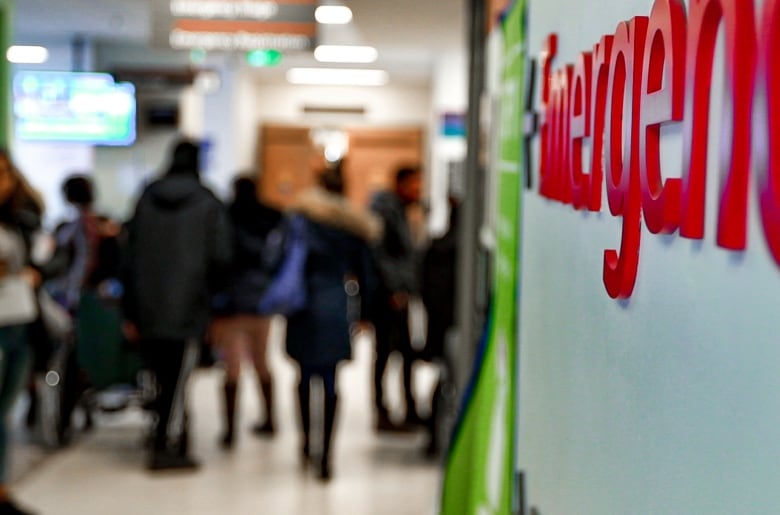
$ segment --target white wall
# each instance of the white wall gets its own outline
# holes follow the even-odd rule
[[[312,120],[325,124],[337,123],[358,124],[409,125],[413,124],[422,125],[427,123],[430,106],[430,90],[426,87],[408,87],[389,85],[381,87],[340,87],[277,85],[265,85],[258,83],[252,92],[256,116],[255,121],[259,123],[272,122],[308,123]],[[313,116],[304,114],[302,110],[307,105],[322,107],[344,106],[365,107],[365,116],[361,119],[350,118],[346,119],[340,116],[326,118],[321,115]]]
[[[449,163],[465,160],[467,143],[466,137],[446,136],[441,134],[442,116],[446,113],[457,113],[466,114],[468,99],[468,55],[465,49],[456,49],[440,54],[435,65],[432,88],[432,105],[430,125],[431,145],[431,155],[428,178],[428,188],[430,204],[429,228],[433,234],[441,234],[446,230],[449,219],[449,209],[447,201],[450,183],[449,170]]]
[[[606,211],[586,214],[544,199],[535,190],[524,194],[521,267],[519,468],[526,472],[529,503],[545,515],[780,513],[777,480],[780,476],[780,372],[780,342],[776,325],[780,300],[780,270],[770,258],[759,224],[755,183],[751,182],[749,249],[743,253],[728,252],[716,246],[714,234],[718,187],[716,164],[722,101],[722,56],[718,57],[713,91],[706,235],[703,243],[673,236],[651,235],[643,226],[638,281],[630,301],[611,301],[602,284],[603,249],[619,247],[621,222]],[[588,49],[621,20],[650,13],[651,2],[643,0],[605,0],[597,5],[583,0],[531,0],[529,50],[538,57],[543,40],[550,31],[559,33],[559,56],[555,67],[574,62],[577,52]],[[664,138],[663,165],[666,174],[681,167],[682,155],[679,131],[673,131]]]

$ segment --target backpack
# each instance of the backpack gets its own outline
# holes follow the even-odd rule
[[[258,303],[257,313],[268,315],[280,314],[288,317],[306,308],[308,300],[306,273],[306,265],[308,254],[306,234],[306,219],[299,214],[289,219],[284,225],[284,238],[278,237],[277,241],[283,242],[283,253],[281,261],[273,278]]]

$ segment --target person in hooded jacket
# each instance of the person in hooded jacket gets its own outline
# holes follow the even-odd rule
[[[376,417],[376,429],[380,431],[408,430],[420,421],[417,411],[412,379],[415,351],[411,342],[409,324],[409,299],[419,293],[419,273],[418,258],[406,209],[420,201],[422,188],[422,170],[416,166],[403,166],[396,171],[394,191],[379,191],[371,200],[370,209],[383,221],[384,231],[382,238],[373,248],[375,266],[378,278],[378,284],[371,307],[371,317],[375,332],[376,350],[374,369],[374,386]],[[406,418],[403,424],[397,425],[391,420],[385,403],[383,381],[389,358],[393,352],[398,352],[402,359],[402,390],[406,406]]]
[[[132,218],[127,225],[127,249],[124,270],[125,293],[123,300],[126,333],[129,339],[139,339],[142,356],[156,376],[157,394],[154,406],[156,420],[151,457],[148,466],[151,470],[197,468],[197,462],[189,456],[185,395],[187,380],[197,364],[200,344],[209,324],[211,297],[220,279],[230,266],[232,257],[231,229],[225,207],[199,180],[199,148],[195,143],[185,140],[175,143],[170,166],[165,176],[149,185],[141,195]]]
[[[381,233],[381,222],[371,214],[357,212],[342,195],[344,185],[338,165],[320,175],[320,186],[306,191],[299,195],[291,208],[295,216],[301,216],[305,219],[304,229],[307,252],[305,272],[308,298],[306,308],[288,317],[286,341],[287,354],[300,365],[300,382],[298,388],[298,396],[303,437],[302,456],[305,464],[311,461],[312,449],[310,438],[311,408],[321,408],[323,424],[318,469],[320,479],[326,481],[331,477],[330,452],[338,399],[336,384],[337,364],[351,358],[351,322],[348,318],[349,290],[357,283],[362,299],[369,299],[371,261],[368,243],[377,239]],[[321,406],[311,406],[311,380],[319,377],[324,388],[324,398]]]
[[[219,348],[221,357],[225,365],[224,398],[224,432],[221,444],[228,449],[232,448],[234,440],[238,385],[242,359],[245,349],[249,351],[257,376],[260,397],[265,402],[265,419],[253,426],[253,432],[258,435],[272,435],[274,431],[272,376],[266,360],[267,342],[272,317],[259,314],[257,306],[261,296],[271,281],[274,272],[266,262],[267,247],[266,239],[281,221],[282,216],[280,212],[260,202],[257,197],[257,185],[254,179],[243,175],[233,182],[234,198],[228,210],[234,233],[234,262],[228,283],[223,291],[216,295],[213,304],[218,315],[212,323],[212,336]]]

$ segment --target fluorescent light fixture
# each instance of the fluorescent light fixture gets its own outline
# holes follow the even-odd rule
[[[374,47],[364,46],[319,45],[314,51],[314,56],[316,60],[320,62],[337,63],[371,63],[377,60],[378,56],[378,52]]]
[[[46,62],[50,56],[47,48],[40,46],[12,46],[7,49],[6,56],[9,62],[17,64],[41,64]]]
[[[359,69],[325,68],[291,68],[286,75],[288,82],[293,84],[320,85],[361,86],[381,86],[387,84],[389,77],[388,73],[383,70]]]
[[[348,24],[352,19],[352,12],[350,8],[345,6],[335,6],[327,5],[317,7],[315,11],[315,18],[318,23],[325,24]]]

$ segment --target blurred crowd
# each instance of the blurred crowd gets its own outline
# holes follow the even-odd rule
[[[192,471],[201,466],[190,447],[187,384],[195,368],[216,362],[223,368],[221,444],[227,452],[235,447],[241,363],[248,357],[255,372],[261,408],[251,432],[260,437],[272,437],[278,429],[274,419],[274,372],[266,356],[272,316],[286,317],[285,351],[300,369],[297,390],[301,462],[325,482],[332,476],[331,444],[339,408],[338,366],[351,359],[353,338],[362,331],[374,334],[375,354],[373,390],[375,430],[383,432],[427,431],[426,454],[433,457],[441,450],[436,411],[439,383],[428,393],[433,401],[432,413],[421,411],[413,382],[415,361],[435,363],[446,377],[445,343],[454,323],[457,202],[452,198],[450,227],[442,237],[425,238],[421,206],[423,172],[416,164],[397,169],[390,189],[375,194],[366,210],[346,200],[342,163],[317,162],[317,184],[301,192],[283,211],[262,203],[255,177],[243,174],[234,181],[232,198],[226,206],[200,181],[200,147],[196,141],[181,140],[173,144],[166,169],[143,189],[130,219],[122,223],[101,215],[93,209],[96,191],[88,173],[71,175],[61,189],[74,214],[49,234],[40,229],[44,204],[5,151],[0,157],[0,513],[29,513],[14,503],[7,487],[8,418],[15,400],[26,390],[30,399],[27,425],[43,427],[55,445],[66,445],[74,434],[74,411],[84,413],[82,429],[91,427],[97,392],[120,385],[152,415],[145,450],[149,471]],[[388,360],[396,352],[400,357],[405,416],[393,419],[384,387]],[[411,307],[419,300],[426,309],[427,329],[421,341],[414,341],[409,324]],[[56,410],[40,399],[56,391]],[[324,395],[311,395],[313,381],[322,384]]]

